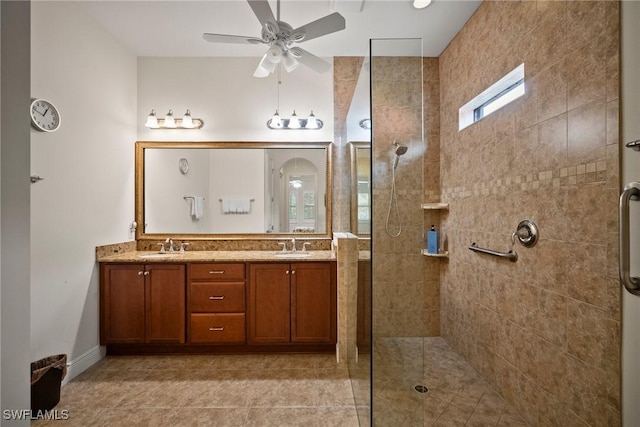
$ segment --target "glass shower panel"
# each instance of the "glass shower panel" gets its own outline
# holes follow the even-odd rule
[[[370,68],[371,78],[373,219],[372,242],[372,417],[373,425],[387,426],[422,426],[424,415],[424,359],[423,338],[426,334],[424,257],[420,254],[424,243],[424,222],[420,205],[424,194],[423,162],[426,149],[423,128],[423,64],[421,39],[372,39],[370,46]]]

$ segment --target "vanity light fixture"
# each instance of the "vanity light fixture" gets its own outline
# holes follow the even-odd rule
[[[294,110],[290,118],[281,118],[277,110],[271,119],[267,121],[267,128],[274,130],[317,130],[323,128],[323,121],[319,119],[311,112],[308,118],[302,118],[298,117]]]
[[[278,67],[277,94],[277,106],[274,115],[266,123],[268,128],[274,130],[317,130],[323,128],[323,122],[315,116],[312,109],[308,118],[302,118],[298,117],[294,109],[290,118],[281,118],[279,114],[280,98],[280,87],[281,83],[280,76],[281,71]]]
[[[192,118],[190,110],[188,108],[187,110],[182,118],[175,118],[173,115],[173,111],[170,109],[164,118],[157,118],[155,109],[152,109],[144,126],[151,129],[199,129],[203,127],[204,121],[198,118]]]

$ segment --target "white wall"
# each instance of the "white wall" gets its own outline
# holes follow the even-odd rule
[[[171,58],[139,57],[138,62],[138,135],[140,140],[244,141],[333,141],[333,71],[319,74],[301,65],[292,73],[282,70],[280,90],[280,116],[287,118],[295,108],[298,117],[306,117],[312,109],[316,117],[324,121],[324,128],[316,131],[302,130],[268,130],[266,123],[274,113],[277,106],[277,74],[261,79],[252,76],[260,58]],[[201,130],[150,130],[144,127],[146,117],[153,108],[160,118],[171,108],[176,117],[182,116],[186,110],[190,108],[193,117],[202,118],[206,124]]]
[[[212,229],[214,233],[260,233],[265,232],[264,225],[264,207],[265,203],[264,186],[264,150],[258,149],[247,150],[239,149],[227,149],[223,150],[210,150],[210,186]],[[250,205],[250,212],[246,214],[225,214],[222,210],[220,199],[247,199],[253,199]],[[239,169],[238,165],[243,165]]]
[[[153,149],[145,151],[145,232],[150,233],[172,234],[211,233],[211,209],[215,206],[211,201],[209,186],[209,177],[210,163],[207,149]],[[191,216],[191,200],[183,198],[186,196],[197,196],[204,197],[203,206],[203,214],[201,218],[196,219]],[[189,168],[186,174],[182,174],[179,168],[179,161],[183,158],[187,160]]]
[[[98,270],[95,258],[95,246],[130,240],[128,229],[134,214],[134,143],[136,139],[137,59],[84,14],[77,4],[70,2],[32,2],[31,36],[31,96],[48,99],[57,105],[62,116],[60,129],[53,134],[31,131],[31,173],[43,176],[45,180],[31,186],[31,356],[33,360],[51,354],[66,353],[78,369],[70,368],[71,377],[98,356]]]

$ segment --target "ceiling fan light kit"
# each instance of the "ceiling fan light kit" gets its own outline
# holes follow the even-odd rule
[[[152,129],[201,129],[204,125],[204,120],[197,118],[192,118],[190,110],[188,108],[182,118],[175,118],[173,115],[173,111],[170,109],[164,118],[158,118],[154,109],[152,109],[145,123],[145,127]]]
[[[247,44],[263,44],[269,46],[253,74],[254,77],[263,78],[268,76],[275,70],[276,64],[282,63],[287,72],[291,72],[301,63],[319,73],[324,73],[331,69],[331,63],[299,47],[292,45],[346,29],[345,17],[336,12],[323,17],[295,29],[287,23],[280,20],[280,0],[277,1],[277,19],[273,12],[267,0],[247,0],[249,4],[261,25],[261,38],[223,34],[204,33],[203,37],[206,41],[224,43]]]

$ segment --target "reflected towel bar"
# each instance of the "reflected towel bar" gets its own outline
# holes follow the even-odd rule
[[[475,242],[468,247],[470,250],[483,253],[502,258],[506,258],[513,262],[517,262],[518,256],[516,252],[512,250],[506,253],[499,252],[484,248],[478,247]]]

